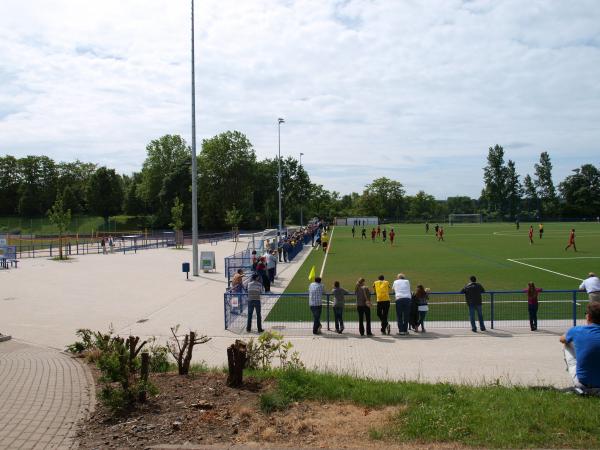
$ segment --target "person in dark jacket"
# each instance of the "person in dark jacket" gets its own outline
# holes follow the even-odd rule
[[[482,285],[478,283],[475,276],[470,276],[470,283],[464,286],[460,292],[465,295],[466,302],[469,308],[469,317],[473,333],[477,331],[475,320],[475,310],[477,313],[481,331],[486,331],[482,311],[482,295],[485,291]]]

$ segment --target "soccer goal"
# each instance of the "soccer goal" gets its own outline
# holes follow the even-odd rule
[[[457,224],[482,224],[482,214],[450,214],[448,217],[448,222],[450,226]]]

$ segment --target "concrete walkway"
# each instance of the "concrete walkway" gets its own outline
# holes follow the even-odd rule
[[[76,425],[79,420],[88,415],[93,404],[93,381],[88,369],[76,360],[54,350],[20,342],[13,340],[0,343],[0,449],[59,449],[76,448]]]

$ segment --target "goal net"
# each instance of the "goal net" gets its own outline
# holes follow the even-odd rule
[[[462,224],[482,224],[482,214],[450,214],[448,217],[448,221],[449,225]]]

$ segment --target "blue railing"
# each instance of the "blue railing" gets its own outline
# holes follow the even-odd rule
[[[308,304],[308,293],[280,294],[269,293],[261,295],[261,310],[264,327],[281,330],[293,330],[309,334],[312,330],[312,316]],[[544,290],[539,296],[539,304],[537,314],[538,328],[565,328],[583,322],[588,301],[587,294],[576,290]],[[497,328],[530,327],[530,322],[526,292],[519,290],[489,291],[483,294],[482,310],[486,326],[492,329]],[[468,308],[465,302],[464,295],[459,292],[431,292],[429,296],[429,310],[425,319],[425,328],[469,328]],[[224,295],[224,315],[225,329],[239,333],[246,327],[247,313],[247,292],[238,293],[227,291]],[[346,332],[358,332],[358,320],[355,295],[347,295],[343,313]],[[326,329],[331,330],[334,324],[333,299],[332,294],[324,294],[323,299],[323,307],[321,321]],[[376,302],[373,296],[370,313],[373,332],[378,334],[380,327]],[[389,319],[392,329],[396,329],[396,316],[394,300],[392,297],[389,312]]]

